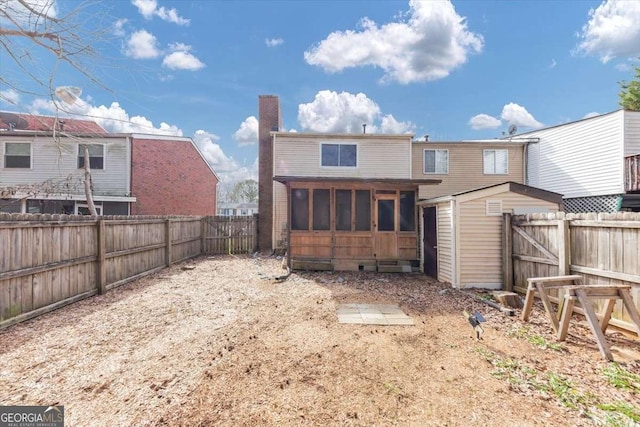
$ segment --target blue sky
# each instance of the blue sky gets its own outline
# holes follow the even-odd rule
[[[88,64],[99,85],[66,66],[58,67],[53,86],[76,86],[82,89],[81,99],[66,109],[82,117],[94,118],[106,129],[117,132],[166,133],[193,137],[225,182],[257,176],[257,98],[261,93],[280,96],[284,129],[302,132],[361,132],[365,122],[369,132],[429,134],[431,140],[484,139],[498,137],[513,123],[522,131],[579,119],[589,114],[609,112],[618,108],[619,81],[633,78],[632,68],[640,54],[640,1],[410,1],[206,1],[120,0],[96,3],[80,11],[78,29],[84,40],[90,40],[97,28],[105,32],[93,43],[99,53]],[[55,104],[40,87],[33,89],[4,50],[0,50],[0,109],[46,114],[55,114]],[[80,3],[60,0],[28,0],[51,16],[62,17]],[[36,75],[49,76],[53,62],[46,52],[34,49],[29,67]],[[15,0],[7,0],[0,7],[17,8]],[[15,49],[29,47],[16,41]],[[0,26],[12,25],[0,18]]]

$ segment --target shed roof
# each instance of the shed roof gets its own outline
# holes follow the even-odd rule
[[[509,191],[515,193],[520,194],[539,199],[544,200],[561,205],[563,195],[561,194],[518,183],[511,181],[493,185],[464,191],[445,196],[428,199],[418,202],[418,205],[425,205],[455,199],[462,200],[473,200],[478,198]]]

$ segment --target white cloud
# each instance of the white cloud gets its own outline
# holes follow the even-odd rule
[[[509,103],[504,106],[501,115],[501,119],[510,124],[514,124],[518,126],[532,128],[539,128],[545,126],[539,122],[523,107],[515,103]]]
[[[589,21],[582,27],[582,31],[578,35],[580,41],[576,48],[576,52],[599,56],[601,61],[605,63],[616,57],[634,57],[640,55],[640,2],[636,0],[606,0],[595,9],[589,9]]]
[[[383,81],[397,81],[403,84],[422,81],[431,81],[446,77],[454,69],[465,63],[469,54],[481,52],[484,42],[482,36],[468,31],[466,19],[458,15],[450,1],[430,1],[410,0],[409,4],[410,10],[405,14],[408,18],[402,19],[379,26],[368,18],[361,19],[359,30],[335,31],[303,54],[307,63],[321,67],[327,72],[338,72],[347,68],[371,65],[381,68],[384,72]]]
[[[265,44],[269,47],[275,47],[280,45],[284,43],[284,40],[281,38],[270,38],[272,39],[267,38],[266,40],[265,38]]]
[[[600,115],[600,113],[596,112],[590,112],[586,114],[581,118],[584,119],[595,117]]]
[[[96,122],[106,130],[112,133],[138,133],[182,136],[183,132],[179,127],[163,122],[156,128],[152,121],[143,116],[130,116],[124,108],[123,109],[117,101],[108,106],[103,105],[95,106],[84,100],[78,99],[73,105],[61,104],[57,104],[50,100],[38,98],[31,105],[29,109],[31,114],[41,114],[41,112],[52,113],[58,113],[65,116],[86,120],[92,120]]]
[[[203,154],[208,163],[213,167],[220,179],[220,185],[221,199],[224,195],[225,191],[229,191],[233,187],[235,183],[248,179],[253,179],[257,180],[258,174],[258,159],[249,167],[240,165],[233,157],[227,156],[218,142],[220,137],[204,130],[197,130],[192,138]]]
[[[258,143],[258,121],[255,116],[250,116],[245,119],[241,124],[239,129],[234,133],[234,138],[237,142],[239,146],[254,145]]]
[[[622,72],[628,72],[633,70],[633,66],[631,64],[627,63],[619,63],[615,65],[615,69]]]
[[[347,92],[338,93],[333,91],[324,90],[317,93],[313,102],[306,104],[300,104],[298,108],[298,120],[303,129],[313,132],[328,133],[362,133],[362,124],[372,125],[380,113],[380,108],[375,102],[362,93],[354,95]]]
[[[132,0],[132,4],[137,7],[140,14],[146,19],[150,20],[154,15],[165,21],[174,23],[180,25],[189,25],[191,20],[179,16],[177,10],[174,8],[168,9],[164,7],[158,8],[157,0]]]
[[[140,30],[131,34],[126,44],[125,54],[130,57],[137,59],[146,59],[157,58],[161,53],[157,46],[157,40],[155,36],[145,30]]]
[[[553,60],[552,58],[551,63],[549,66],[550,69],[552,69],[556,67],[557,63],[554,58]]]
[[[474,116],[469,120],[468,124],[475,130],[489,129],[493,129],[501,126],[502,122],[498,118],[485,114],[479,114]]]
[[[121,37],[125,35],[124,26],[128,21],[127,19],[123,18],[119,19],[114,23],[113,28],[113,34],[119,37]]]
[[[20,94],[15,90],[11,88],[8,88],[10,89],[0,91],[0,102],[10,104],[17,105],[19,101],[20,97]]]
[[[185,70],[196,71],[205,67],[205,64],[200,61],[199,59],[187,51],[178,51],[168,54],[163,60],[162,65],[170,69],[174,70],[178,69],[181,70]]]
[[[381,122],[380,129],[380,133],[389,134],[397,134],[414,133],[415,127],[412,122],[400,122],[395,119],[391,113],[382,117]]]
[[[379,105],[362,93],[354,94],[347,92],[338,93],[334,91],[324,90],[318,92],[312,102],[305,104],[300,104],[298,108],[298,121],[304,131],[324,133],[361,133],[363,124],[367,124],[366,133],[392,133],[396,134],[413,133],[415,126],[410,122],[404,122],[398,121],[390,114],[382,116]]]
[[[43,19],[39,19],[19,0],[0,1],[3,11],[21,26],[25,26],[25,29],[29,28],[33,29],[45,24]],[[57,4],[56,0],[27,0],[23,2],[36,12],[36,14],[45,16],[49,18],[56,18],[58,15]],[[5,22],[4,17],[2,23],[11,25],[10,21]]]

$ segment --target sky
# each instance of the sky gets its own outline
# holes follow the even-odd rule
[[[632,79],[640,56],[640,0],[502,1],[354,1],[325,0],[253,1],[201,0],[197,1],[121,0],[88,4],[61,0],[27,0],[46,15],[72,23],[64,29],[77,46],[91,45],[96,53],[87,59],[80,53],[76,56],[86,72],[54,62],[50,53],[14,36],[0,53],[0,109],[50,115],[56,113],[56,104],[75,116],[95,120],[108,131],[179,135],[193,138],[224,183],[257,177],[258,96],[265,94],[279,96],[284,130],[302,132],[361,133],[365,123],[368,133],[410,133],[434,141],[497,138],[515,124],[520,133],[618,109],[619,81]],[[0,10],[10,11],[11,19],[0,16],[0,27],[35,25],[22,15],[17,0],[0,0]],[[68,105],[31,80],[30,75],[47,82],[49,87],[76,87],[82,90],[80,98]]]

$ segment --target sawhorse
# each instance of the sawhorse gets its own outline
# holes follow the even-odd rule
[[[604,334],[609,324],[616,300],[621,299],[636,327],[637,331],[640,337],[640,316],[631,296],[631,285],[583,285],[582,276],[576,275],[536,278],[529,278],[526,297],[521,319],[527,322],[532,309],[536,290],[550,319],[558,341],[565,341],[567,334],[570,320],[576,299],[580,302],[589,326],[595,338],[601,355],[608,360],[613,361],[613,357],[605,338]],[[566,291],[563,303],[556,312],[553,307],[546,291],[550,289],[562,289]],[[607,302],[600,316],[603,320],[599,321],[592,304],[591,299],[606,299]]]

